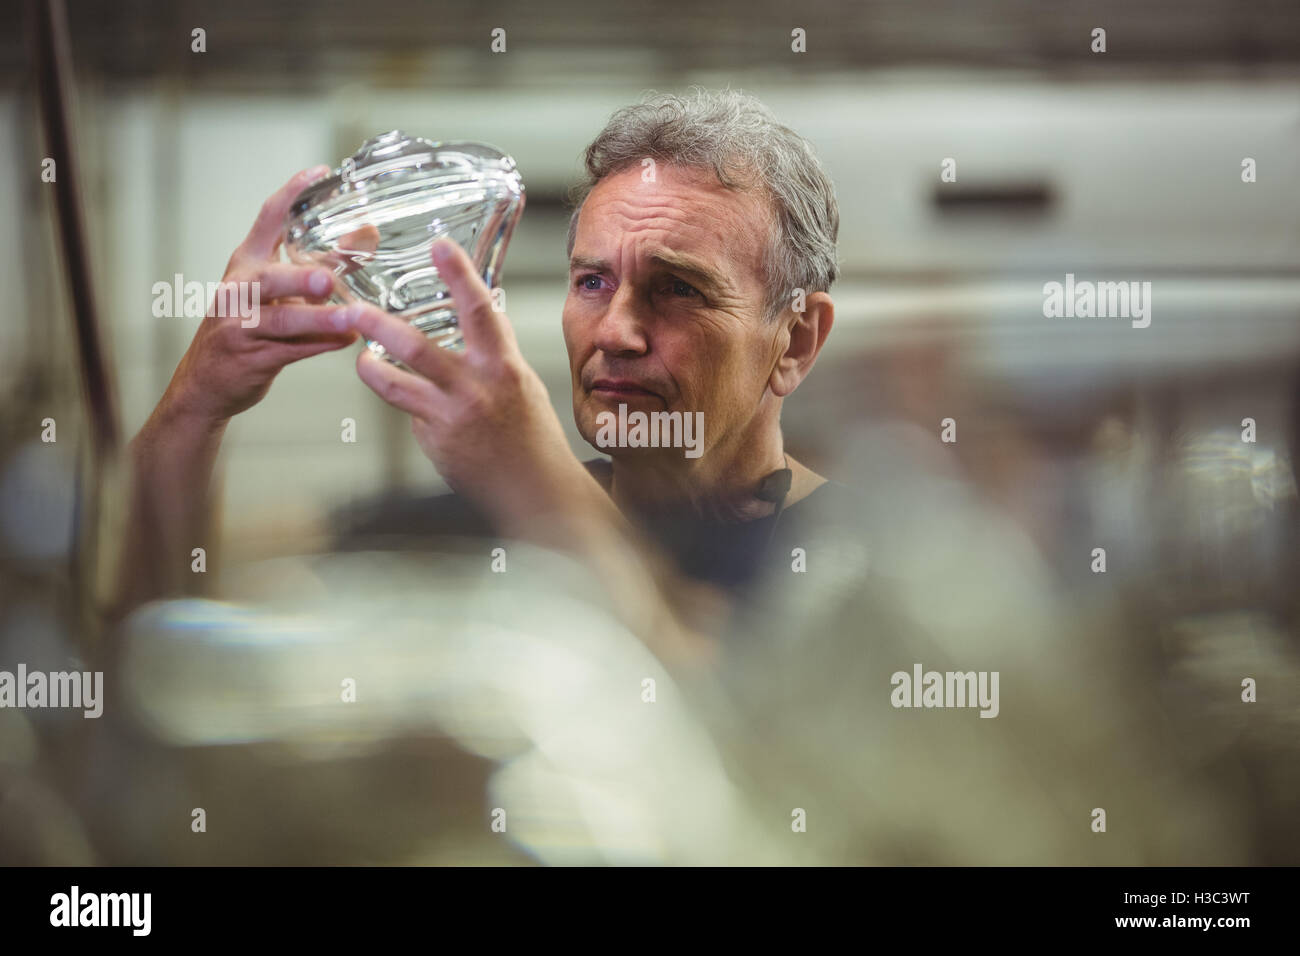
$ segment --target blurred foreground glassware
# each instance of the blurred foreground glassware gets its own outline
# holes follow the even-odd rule
[[[513,159],[491,146],[473,142],[432,142],[394,130],[368,140],[329,176],[304,189],[291,206],[285,223],[284,246],[292,262],[329,267],[336,277],[333,301],[344,303],[360,299],[403,317],[442,347],[460,349],[464,343],[449,292],[431,261],[431,244],[440,237],[450,237],[465,249],[488,288],[496,288],[507,246],[525,204],[524,186]],[[384,356],[383,346],[368,340],[369,349]]]

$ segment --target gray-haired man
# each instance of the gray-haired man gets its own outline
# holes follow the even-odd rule
[[[323,305],[313,269],[276,264],[274,238],[286,205],[319,171],[299,175],[268,201],[251,234],[232,259],[227,279],[263,279],[263,321],[253,330],[215,316],[204,321],[160,405],[133,445],[140,472],[137,505],[157,511],[159,540],[136,544],[159,555],[178,548],[206,514],[204,495],[217,445],[229,417],[260,400],[279,368],[295,359],[350,343],[360,331],[403,361],[405,370],[361,350],[357,373],[384,400],[410,414],[414,436],[445,479],[500,532],[590,550],[624,522],[653,532],[688,572],[729,585],[748,578],[787,508],[827,497],[826,480],[786,454],[780,427],[781,405],[810,372],[832,326],[838,213],[832,184],[806,141],[779,123],[759,101],[738,91],[695,91],[684,97],[657,95],[617,112],[586,152],[587,181],[579,188],[569,235],[570,281],[563,316],[577,426],[584,438],[611,457],[612,467],[584,466],[571,451],[539,377],[521,356],[511,328],[460,248],[446,241],[434,245],[434,259],[454,295],[467,346],[464,354],[438,350],[402,320],[372,307]],[[700,423],[693,455],[636,431],[636,423]]]

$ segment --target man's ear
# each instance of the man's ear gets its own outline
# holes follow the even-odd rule
[[[779,397],[785,397],[794,391],[811,370],[831,330],[834,320],[834,304],[827,292],[816,292],[806,297],[803,312],[786,311],[779,320],[786,325],[781,336],[786,346],[778,358],[769,380],[769,385],[773,393]]]

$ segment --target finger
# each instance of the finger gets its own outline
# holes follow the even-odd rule
[[[454,300],[459,324],[467,347],[471,351],[491,355],[503,355],[512,338],[504,314],[494,309],[490,290],[475,270],[472,260],[458,244],[448,239],[438,239],[432,246],[433,261],[442,280],[447,286]]]
[[[356,363],[357,372],[362,381],[387,403],[418,418],[425,419],[431,418],[441,397],[437,387],[426,378],[395,366],[366,349],[361,351]]]
[[[297,173],[264,202],[252,227],[241,247],[247,255],[258,258],[269,258],[279,245],[286,215],[293,202],[304,189],[330,172],[329,167],[321,165]]]
[[[344,337],[349,341],[355,341],[357,333],[345,327],[340,330],[336,315],[346,307],[335,305],[322,305],[278,303],[261,309],[261,320],[258,326],[258,335],[271,339],[291,339],[309,335],[314,336]]]
[[[355,302],[348,306],[343,318],[345,328],[354,328],[369,339],[379,343],[390,354],[414,371],[447,390],[452,388],[460,371],[460,356],[434,345],[426,336],[405,320],[368,304]]]
[[[279,344],[273,354],[273,359],[276,365],[281,366],[320,354],[345,348],[357,339],[355,335],[337,336],[332,337],[320,336],[306,338],[296,341],[286,341]]]
[[[333,292],[335,287],[334,276],[328,269],[284,263],[267,263],[256,269],[255,280],[258,284],[258,301],[264,302],[289,296],[295,296],[310,300],[323,300]]]

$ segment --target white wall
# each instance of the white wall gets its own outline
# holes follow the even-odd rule
[[[842,213],[839,347],[866,348],[872,323],[901,321],[927,308],[941,277],[962,277],[945,307],[990,329],[989,359],[1032,366],[1063,357],[1103,365],[1133,343],[1092,335],[1082,352],[1060,339],[996,338],[999,317],[1032,324],[1038,287],[1063,269],[1110,269],[1173,281],[1230,270],[1286,272],[1300,260],[1300,103],[1289,86],[1265,84],[1074,86],[956,77],[882,76],[804,88],[751,86],[781,118],[814,141],[837,185]],[[378,92],[354,85],[316,96],[170,95],[150,89],[82,99],[82,133],[95,260],[128,436],[144,423],[198,323],[195,319],[153,319],[151,287],[179,272],[189,279],[216,281],[264,199],[295,171],[318,162],[336,163],[364,137],[397,126],[426,137],[484,139],[512,152],[532,189],[555,192],[575,179],[581,149],[616,107],[635,99],[640,87],[625,84],[585,93],[543,90]],[[271,540],[317,524],[329,509],[395,481],[416,489],[441,486],[401,420],[356,380],[352,351],[321,356],[286,369],[266,400],[232,424],[225,453],[227,531]],[[569,426],[568,379],[558,323],[564,292],[562,217],[526,214],[505,269],[509,311],[527,355],[546,379],[563,421]],[[1057,215],[1029,226],[988,223],[960,226],[936,216],[929,202],[941,159],[955,157],[961,182],[1042,176],[1060,188]],[[1222,284],[1214,309],[1200,317],[1201,338],[1181,340],[1178,348],[1247,341],[1251,310],[1265,317],[1267,349],[1300,349],[1287,324],[1300,297],[1295,282],[1282,282],[1253,304]],[[0,255],[0,280],[8,290],[23,285],[16,258]],[[0,343],[9,354],[21,346],[25,322],[9,321]],[[22,120],[12,98],[0,100],[0,121],[10,131]],[[0,190],[0,213],[19,218],[19,192]],[[1241,157],[1259,161],[1259,183],[1240,183]],[[339,441],[341,418],[359,423],[355,446]],[[15,137],[0,137],[0,160],[14,156]],[[1170,351],[1153,339],[1142,346],[1155,361]],[[1195,309],[1195,283],[1182,299]]]

